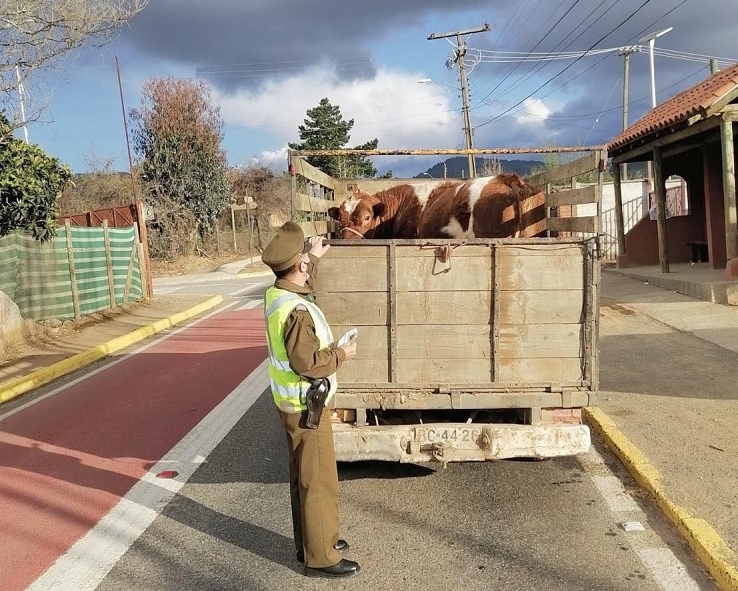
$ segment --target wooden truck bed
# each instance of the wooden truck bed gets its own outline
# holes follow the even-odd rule
[[[581,407],[596,404],[598,369],[599,235],[603,176],[607,154],[605,147],[475,150],[492,154],[559,152],[587,154],[526,179],[542,191],[521,204],[524,238],[495,240],[333,240],[317,274],[318,301],[338,339],[349,328],[358,327],[358,354],[338,371],[339,388],[334,400],[333,424],[337,458],[342,461],[379,460],[406,462],[484,460],[519,457],[552,457],[586,452],[590,444],[589,428],[581,421]],[[329,235],[337,229],[326,211],[357,192],[373,193],[398,184],[413,184],[421,188],[440,183],[445,179],[335,179],[318,170],[306,160],[312,156],[348,157],[357,150],[290,151],[292,186],[292,219],[301,224],[306,235]],[[367,151],[366,155],[454,154],[455,150]]]
[[[505,419],[509,433],[519,439],[526,430],[543,447],[521,452],[518,444],[513,455],[553,455],[577,453],[589,445],[588,429],[579,424],[579,409],[593,402],[597,381],[596,349],[598,264],[593,241],[560,239],[519,239],[511,240],[396,240],[329,241],[332,247],[321,262],[317,284],[317,299],[337,337],[353,326],[358,328],[358,354],[338,371],[339,389],[334,400],[337,414],[360,419],[335,425],[338,458],[419,461],[418,454],[429,459],[439,454],[444,437],[449,448],[448,437],[469,439],[463,454],[457,447],[451,455],[472,459],[503,457],[506,452],[478,445],[482,438],[482,425],[475,420]],[[425,422],[445,424],[460,420],[463,425],[439,430],[435,455],[432,443],[412,454],[410,442],[434,436],[416,431],[425,412]],[[356,458],[358,429],[386,442],[385,458],[365,453]],[[396,446],[397,435],[408,440]],[[341,432],[349,447],[344,452]]]

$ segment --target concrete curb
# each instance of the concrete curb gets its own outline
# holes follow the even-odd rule
[[[593,428],[601,434],[610,448],[636,479],[656,500],[659,507],[674,524],[723,591],[738,591],[738,572],[729,561],[734,553],[707,521],[692,516],[684,509],[668,499],[661,485],[661,476],[642,453],[623,434],[604,412],[597,408],[584,408],[584,415]]]
[[[44,368],[0,386],[0,404],[7,402],[33,389],[48,383],[71,372],[86,366],[115,352],[169,328],[202,312],[214,307],[223,301],[222,296],[215,296],[202,303],[163,319],[158,320],[151,324],[140,328]]]
[[[269,276],[274,274],[270,271],[257,271],[253,272],[239,273],[234,276],[237,278],[247,278]]]

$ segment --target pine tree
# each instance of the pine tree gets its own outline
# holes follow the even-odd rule
[[[333,106],[327,98],[322,98],[317,106],[307,110],[303,125],[298,125],[298,131],[301,143],[289,143],[290,148],[298,150],[327,149],[344,149],[350,140],[350,132],[354,125],[354,119],[346,120],[342,116],[339,105]],[[347,157],[329,156],[314,156],[307,159],[309,163],[334,178],[373,177],[377,175],[377,170],[367,156],[351,156]],[[356,147],[356,149],[376,149],[379,139],[375,139]]]

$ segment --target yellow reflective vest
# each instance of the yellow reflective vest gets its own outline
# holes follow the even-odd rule
[[[291,413],[301,412],[307,410],[305,396],[310,383],[292,370],[287,354],[284,339],[285,324],[292,311],[297,308],[305,309],[309,312],[314,322],[316,335],[319,341],[321,350],[329,348],[334,343],[332,332],[320,308],[297,294],[273,286],[267,290],[264,301],[266,324],[266,334],[269,356],[269,372],[271,389],[274,401],[280,410]],[[331,400],[337,388],[336,374],[329,377],[330,389],[325,405]]]

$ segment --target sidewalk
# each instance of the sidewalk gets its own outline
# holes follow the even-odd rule
[[[641,485],[655,497],[660,507],[677,526],[723,589],[738,589],[738,441],[735,436],[738,413],[738,308],[698,300],[611,272],[603,272],[600,325],[600,393],[598,409],[588,413],[591,426],[603,433],[608,444],[634,474]]]
[[[738,590],[738,441],[734,435],[738,421],[738,309],[698,300],[609,272],[603,272],[600,342],[601,370],[599,407],[588,413],[589,424],[603,435],[610,446],[675,523],[723,589]],[[149,304],[139,304],[129,312],[79,329],[9,364],[0,366],[0,401],[8,400],[189,318],[217,308],[223,300],[218,296],[156,296]],[[257,264],[245,271],[244,267],[252,261],[242,261],[208,275],[206,279],[260,271]],[[33,374],[42,375],[43,381],[26,379]],[[18,383],[26,389],[18,393]]]

